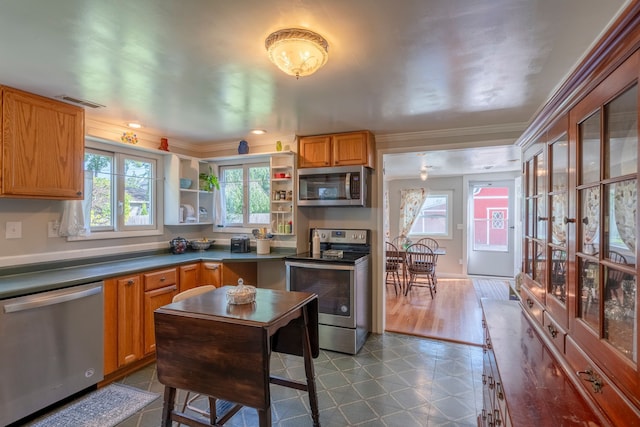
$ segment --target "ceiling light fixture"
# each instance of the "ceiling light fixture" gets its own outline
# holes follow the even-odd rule
[[[428,177],[427,167],[422,167],[420,173],[420,178],[422,181],[426,181]]]
[[[265,41],[265,46],[270,60],[280,69],[287,74],[297,77],[295,79],[313,74],[327,62],[328,56],[328,43],[323,37],[316,33],[309,30],[297,28],[290,28],[277,31],[269,35]]]
[[[251,134],[262,135],[267,133],[267,131],[263,129],[253,129],[249,132],[253,133]]]
[[[137,129],[143,128],[142,127],[142,125],[138,123],[134,122],[131,122],[126,125],[130,128]]]

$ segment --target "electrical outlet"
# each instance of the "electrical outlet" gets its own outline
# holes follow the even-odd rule
[[[7,221],[6,224],[5,238],[8,239],[17,239],[22,238],[22,222],[18,221]]]
[[[59,225],[60,225],[58,221],[49,221],[48,224],[48,237],[50,238],[59,237],[58,233],[59,231]]]

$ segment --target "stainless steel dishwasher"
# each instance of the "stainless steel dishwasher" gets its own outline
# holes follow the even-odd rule
[[[8,299],[0,301],[0,389],[0,426],[7,425],[95,384],[103,379],[103,295],[102,282],[94,283]]]

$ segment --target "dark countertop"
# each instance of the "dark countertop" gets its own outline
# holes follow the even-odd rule
[[[272,249],[270,254],[258,255],[254,252],[244,253],[231,253],[228,248],[214,248],[204,251],[191,251],[181,254],[172,254],[168,252],[139,254],[127,254],[116,257],[73,261],[65,261],[28,265],[7,269],[0,270],[0,299],[15,297],[40,292],[99,281],[113,277],[194,262],[206,261],[221,262],[255,262],[279,260],[296,252],[292,249]]]

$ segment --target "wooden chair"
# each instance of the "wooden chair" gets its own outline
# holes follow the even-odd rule
[[[605,286],[605,299],[613,299],[620,304],[622,304],[622,298],[617,291],[621,288],[622,280],[626,280],[627,274],[620,270],[609,268],[607,268],[607,276]],[[627,264],[626,258],[621,254],[615,251],[609,251],[608,258],[613,262],[617,264]]]
[[[435,256],[432,249],[425,245],[417,243],[410,246],[406,249],[406,265],[409,276],[409,281],[404,294],[407,296],[413,286],[428,287],[432,298],[436,291],[434,282],[435,266]],[[426,282],[418,282],[418,278],[424,278]]]
[[[397,248],[401,250],[404,249],[404,246],[403,246],[408,239],[410,241],[407,237],[403,235],[400,235],[391,240],[391,244],[392,244]]]
[[[552,294],[564,301],[566,296],[565,292],[566,276],[566,251],[559,249],[552,250],[551,280],[552,290]]]
[[[427,246],[434,251],[434,267],[433,279],[434,291],[437,286],[437,274],[436,276],[438,256],[435,251],[439,249],[439,245],[438,241],[432,238],[426,237],[420,239],[415,243],[423,244]]]
[[[389,285],[389,274],[391,276],[396,296],[398,295],[398,287],[403,292],[403,283],[400,278],[401,269],[403,268],[403,259],[397,247],[390,242],[386,242],[385,245],[386,250],[385,251],[385,283]]]
[[[200,409],[194,405],[194,402],[202,396],[195,393],[192,396],[190,391],[187,391],[182,409],[182,413],[187,409],[209,418],[211,425],[216,425],[217,421],[217,414],[216,399],[212,397],[208,396],[209,404],[209,410]],[[176,302],[181,301],[187,298],[202,294],[216,289],[216,287],[212,285],[204,285],[189,289],[177,294],[173,297],[172,302]],[[182,424],[178,424],[179,427]]]

